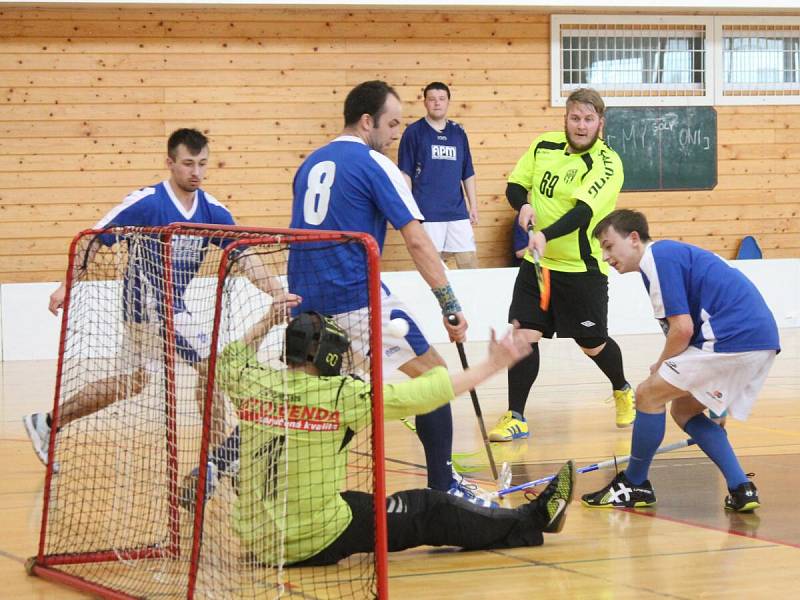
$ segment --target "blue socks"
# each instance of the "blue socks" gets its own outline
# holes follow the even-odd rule
[[[451,455],[453,435],[452,413],[450,403],[424,415],[418,415],[415,420],[417,434],[424,448],[428,475],[428,487],[435,490],[447,491],[452,481],[452,464]]]
[[[717,466],[725,477],[729,490],[736,489],[739,485],[748,481],[746,476],[731,446],[724,429],[712,421],[703,414],[698,414],[687,422],[684,429],[696,442],[703,451]]]
[[[732,490],[748,480],[730,444],[724,429],[712,421],[705,414],[698,414],[687,422],[684,429],[686,433],[694,439],[702,450],[717,466],[725,477],[728,488]],[[633,427],[631,457],[630,462],[625,472],[627,479],[634,484],[642,484],[647,478],[649,469],[653,456],[663,440],[665,428],[666,413],[650,414],[637,411]]]
[[[641,484],[647,479],[649,468],[656,451],[663,440],[665,431],[666,413],[650,414],[637,411],[633,427],[632,439],[631,458],[625,473],[628,480],[635,485]]]

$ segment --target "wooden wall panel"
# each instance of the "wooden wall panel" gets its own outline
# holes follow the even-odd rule
[[[292,175],[306,154],[340,132],[343,97],[355,83],[379,77],[395,85],[405,102],[408,123],[424,114],[419,91],[429,80],[445,80],[453,90],[450,117],[462,122],[470,135],[478,180],[481,222],[476,232],[483,266],[507,265],[512,214],[504,199],[505,179],[518,158],[540,131],[562,128],[562,109],[549,108],[549,15],[536,11],[318,10],[267,8],[4,7],[0,17],[0,281],[52,281],[62,278],[70,235],[94,223],[132,189],[164,179],[164,140],[175,127],[190,126],[204,130],[211,138],[211,167],[204,187],[228,205],[240,223],[285,227],[289,217]],[[800,256],[800,206],[795,175],[800,167],[800,107],[719,107],[719,185],[712,191],[623,194],[618,204],[647,210],[657,236],[681,238],[733,257],[741,235],[756,234],[767,257]],[[403,269],[412,266],[398,234],[390,231],[384,257],[384,269]]]

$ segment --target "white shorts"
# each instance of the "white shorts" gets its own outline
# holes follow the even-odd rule
[[[423,222],[423,227],[428,234],[438,252],[476,252],[476,246],[473,230],[469,219],[455,221],[443,222]]]
[[[397,295],[391,293],[387,286],[382,283],[381,300],[382,313],[381,317],[383,334],[382,343],[382,369],[385,376],[416,357],[428,351],[430,345],[419,327],[418,322],[409,308]],[[349,334],[356,364],[361,363],[369,350],[369,335],[368,308],[363,308],[349,312],[333,315],[334,320]],[[404,318],[409,324],[409,331],[403,338],[393,337],[389,331],[389,321],[398,318]]]
[[[727,409],[730,415],[739,420],[744,420],[748,417],[776,356],[776,350],[763,350],[735,353],[717,353],[704,351],[692,346],[679,355],[664,361],[657,372],[665,381],[682,390],[689,392],[701,403],[719,415]]]
[[[159,323],[154,321],[134,323],[125,322],[122,345],[117,357],[117,370],[121,372],[131,372],[155,363],[164,361],[164,345]],[[210,356],[212,325],[197,318],[187,311],[174,313],[175,345],[175,356],[193,366]]]

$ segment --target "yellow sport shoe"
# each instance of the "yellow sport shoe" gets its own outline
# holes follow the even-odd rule
[[[529,430],[528,425],[525,419],[520,420],[515,418],[511,411],[507,411],[500,419],[497,424],[489,433],[489,440],[503,442],[521,438],[525,438],[529,437]]]
[[[628,385],[624,390],[613,390],[613,396],[616,407],[616,427],[621,428],[630,426],[635,421],[634,394],[633,389]]]

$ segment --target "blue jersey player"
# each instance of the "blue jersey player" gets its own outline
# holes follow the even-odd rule
[[[423,94],[426,116],[408,126],[404,132],[400,142],[398,154],[398,165],[411,189],[424,217],[423,226],[444,259],[454,256],[458,268],[478,268],[476,248],[472,226],[478,223],[478,211],[475,174],[467,135],[462,126],[446,118],[451,95],[449,87],[441,82],[431,82],[425,88]]]
[[[671,416],[712,460],[724,474],[729,492],[723,505],[727,511],[750,512],[760,506],[756,488],[744,473],[723,428],[703,414],[707,407],[719,415],[727,409],[729,415],[742,421],[747,418],[780,348],[778,330],[774,317],[757,288],[739,271],[711,252],[685,243],[667,240],[651,242],[645,215],[632,210],[616,210],[600,221],[593,230],[603,249],[604,260],[621,273],[640,271],[656,316],[666,333],[666,342],[648,378],[636,389],[636,413],[632,436],[631,460],[627,468],[601,490],[583,496],[583,504],[592,507],[632,507],[653,505],[656,501],[654,491],[647,477],[651,461],[664,436],[666,404],[670,403]]]
[[[440,303],[444,324],[452,341],[464,341],[467,324],[435,248],[419,222],[422,217],[416,203],[399,170],[385,155],[390,145],[399,138],[402,104],[395,91],[383,81],[369,81],[356,86],[346,97],[344,109],[344,128],[341,135],[308,156],[295,174],[291,228],[355,231],[371,233],[382,249],[388,222],[399,231],[418,270]],[[297,311],[314,311],[333,316],[348,333],[356,357],[369,349],[368,331],[364,324],[367,315],[366,268],[363,259],[349,253],[361,252],[346,245],[307,253],[299,245],[290,252],[288,271],[289,289],[304,300]],[[444,362],[422,333],[411,311],[387,286],[383,284],[382,319],[384,327],[383,360],[385,369],[397,369],[411,377],[415,377]],[[454,480],[451,466],[452,416],[448,405],[416,419],[417,432],[425,448],[429,487],[461,494],[469,491]],[[404,337],[396,338],[386,331],[389,321],[396,318],[406,319],[410,329]],[[458,325],[451,325],[446,318],[451,314],[458,315]]]
[[[162,347],[159,315],[164,315],[159,282],[163,277],[163,266],[160,260],[147,260],[155,251],[146,239],[140,247],[144,260],[130,260],[125,273],[123,300],[125,321],[122,345],[117,355],[116,375],[90,384],[66,400],[60,408],[59,427],[95,412],[122,398],[136,395],[147,385],[150,377],[147,363],[158,359],[158,349]],[[232,215],[224,205],[200,188],[205,175],[209,155],[208,140],[201,132],[191,129],[178,129],[168,139],[166,164],[170,174],[169,179],[133,192],[96,224],[95,229],[119,226],[165,226],[175,222],[223,225],[235,224]],[[177,355],[198,370],[198,390],[205,389],[206,361],[209,353],[208,338],[199,329],[209,329],[210,324],[199,323],[187,310],[184,295],[187,287],[200,268],[207,248],[208,238],[180,235],[173,241],[172,254],[173,285],[172,290]],[[35,413],[22,418],[37,455],[46,465],[50,435],[51,414]],[[251,281],[265,292],[278,294],[282,292],[277,279],[267,276],[259,258],[244,251],[238,261]],[[64,302],[66,288],[63,282],[50,298],[49,309],[56,315]],[[103,234],[99,236],[101,244],[109,246],[121,241],[115,235]],[[154,292],[155,308],[145,305],[146,288]],[[76,266],[90,261],[98,246],[93,245],[88,257],[76,260]],[[215,410],[222,409],[222,402],[214,402]]]

